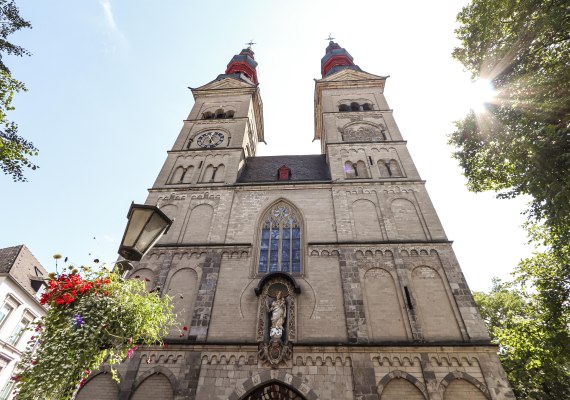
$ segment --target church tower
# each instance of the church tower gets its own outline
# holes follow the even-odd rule
[[[497,347],[492,345],[449,242],[384,96],[386,78],[363,71],[344,48],[331,40],[321,61],[321,78],[315,81],[315,138],[321,142],[321,155],[255,156],[256,143],[264,141],[262,106],[253,51],[248,47],[232,58],[224,74],[200,88],[192,88],[195,102],[148,196],[147,204],[156,204],[175,221],[167,234],[135,267],[129,277],[146,281],[148,288],[172,297],[178,324],[165,339],[166,347],[141,349],[120,367],[121,384],[117,386],[103,370],[94,374],[76,398],[110,400],[181,399],[252,400],[277,399],[410,400],[501,400],[514,398],[497,356]]]

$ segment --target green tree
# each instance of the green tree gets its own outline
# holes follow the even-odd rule
[[[467,177],[469,189],[476,192],[494,190],[501,199],[523,195],[529,196],[530,200],[526,213],[529,219],[527,227],[531,240],[542,250],[521,262],[515,273],[515,281],[507,286],[496,282],[490,294],[477,293],[476,298],[493,337],[500,345],[500,356],[516,394],[523,399],[555,399],[570,398],[570,218],[570,3],[566,0],[474,0],[458,14],[459,28],[455,31],[462,44],[452,53],[474,77],[490,79],[497,90],[495,98],[482,113],[470,112],[463,120],[456,122],[456,129],[450,136],[450,142],[456,149],[454,155]]]
[[[569,322],[567,309],[560,313],[565,314],[565,318],[554,316],[543,296],[524,289],[524,286],[502,283],[495,279],[490,293],[475,292],[474,297],[480,312],[489,330],[492,340],[499,345],[499,357],[511,383],[517,399],[557,400],[570,398],[570,339],[567,326],[563,326],[563,321]],[[530,264],[540,264],[542,261],[532,258],[524,261]],[[544,256],[540,253],[539,259]],[[551,259],[548,265],[552,265]]]
[[[0,0],[0,167],[5,174],[11,175],[14,181],[25,181],[24,168],[30,168],[34,170],[38,167],[30,161],[29,157],[37,154],[37,148],[30,142],[18,135],[18,125],[8,119],[8,112],[14,109],[12,102],[15,93],[26,90],[25,85],[12,77],[10,71],[4,62],[3,55],[9,55],[22,56],[30,53],[23,48],[8,41],[8,36],[22,28],[31,28],[31,24],[19,15],[19,10],[13,0]]]
[[[513,197],[522,194],[530,195],[531,199],[527,213],[531,220],[540,221],[562,238],[569,239],[570,215],[570,66],[570,3],[566,0],[473,0],[457,17],[460,27],[455,31],[462,44],[452,54],[475,77],[491,79],[497,91],[497,97],[488,107],[487,111],[479,114],[472,112],[463,120],[456,123],[457,128],[450,138],[450,143],[456,147],[455,154],[468,180],[468,187],[475,192],[490,190],[498,191],[500,197]]]

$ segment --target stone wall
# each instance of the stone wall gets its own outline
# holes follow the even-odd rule
[[[129,378],[123,377],[121,394],[114,390],[107,375],[94,375],[80,392],[78,399],[94,398],[92,393],[97,393],[97,398],[114,399],[199,399],[234,400],[243,399],[246,394],[270,382],[275,382],[299,392],[307,399],[384,400],[398,398],[393,396],[399,393],[400,398],[440,400],[450,399],[491,400],[514,399],[502,376],[496,376],[496,369],[488,369],[488,362],[498,362],[495,347],[432,348],[424,347],[330,347],[296,346],[290,365],[276,369],[264,368],[257,359],[257,346],[171,344],[167,349],[144,349],[136,353],[133,365],[139,365],[138,370]]]

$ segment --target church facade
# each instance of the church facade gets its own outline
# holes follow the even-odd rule
[[[370,74],[358,67],[346,50],[331,40],[321,61],[322,78],[315,81],[315,138],[321,142],[321,155],[256,157],[256,144],[264,141],[263,112],[253,51],[248,47],[232,58],[225,73],[206,85],[191,90],[196,101],[149,194],[147,204],[157,204],[175,222],[158,244],[136,266],[129,277],[146,280],[148,288],[172,297],[179,325],[173,328],[162,347],[141,349],[120,367],[121,385],[116,385],[104,369],[90,378],[78,395],[77,399],[185,399],[256,400],[260,399],[431,400],[497,400],[514,398],[464,277],[383,93],[387,77]]]

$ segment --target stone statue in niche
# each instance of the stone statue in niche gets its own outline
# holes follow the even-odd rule
[[[278,291],[276,300],[273,301],[270,307],[271,314],[271,323],[270,338],[281,338],[283,331],[283,325],[285,320],[286,312],[287,308],[281,291]]]
[[[292,352],[292,341],[295,341],[296,335],[296,306],[295,308],[296,298],[295,293],[298,292],[297,285],[289,277],[275,276],[275,278],[267,280],[259,292],[259,304],[258,319],[257,340],[259,344],[258,351],[258,355],[261,362],[275,368],[286,365],[291,358]]]

